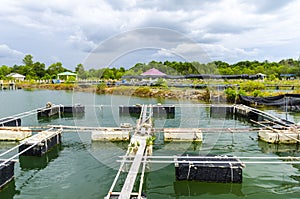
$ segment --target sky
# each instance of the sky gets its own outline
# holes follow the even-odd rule
[[[132,0],[44,0],[1,0],[0,13],[0,65],[7,65],[22,64],[23,57],[27,54],[33,55],[34,61],[44,62],[47,66],[56,62],[62,62],[63,66],[72,70],[80,63],[84,64],[85,68],[120,67],[128,68],[139,62],[146,63],[152,60],[161,61],[198,61],[203,63],[218,60],[233,63],[244,60],[273,61],[278,61],[289,58],[298,59],[300,52],[300,1],[266,0],[166,0],[146,0],[142,1]]]

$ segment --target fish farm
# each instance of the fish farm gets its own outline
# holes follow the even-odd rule
[[[156,155],[154,146],[156,137],[163,136],[164,144],[172,143],[175,147],[185,143],[193,144],[202,143],[206,138],[205,134],[220,132],[238,133],[257,131],[257,138],[266,143],[277,144],[300,144],[299,127],[293,122],[278,117],[264,111],[241,104],[227,105],[218,104],[214,105],[194,105],[209,109],[210,118],[224,118],[246,122],[251,124],[247,127],[239,128],[224,128],[166,127],[155,127],[153,120],[160,117],[174,118],[179,106],[175,104],[170,105],[158,104],[119,105],[118,110],[120,116],[132,117],[137,119],[135,124],[125,123],[120,123],[118,127],[79,126],[63,125],[21,126],[21,120],[30,115],[35,115],[39,118],[51,118],[56,116],[61,117],[66,113],[74,114],[78,113],[85,114],[85,106],[76,104],[72,106],[56,105],[47,102],[47,106],[4,118],[0,120],[0,140],[15,140],[19,143],[0,154],[0,178],[0,188],[4,188],[8,183],[14,179],[14,168],[16,160],[21,162],[24,156],[30,156],[41,159],[63,142],[63,134],[74,130],[79,133],[90,132],[90,140],[95,143],[113,143],[128,142],[127,151],[116,160],[119,168],[113,179],[111,186],[104,198],[106,199],[115,198],[125,199],[134,198],[147,198],[147,194],[143,190],[146,174],[153,165],[168,164],[173,165],[173,174],[176,180],[176,187],[183,181],[192,181],[216,183],[222,183],[243,184],[243,171],[247,165],[256,164],[300,164],[299,158],[291,157],[242,157],[220,154],[201,156],[193,154],[184,154]],[[16,150],[18,151],[9,157],[2,158]],[[99,105],[100,110],[106,105]],[[179,105],[183,108],[189,105]],[[123,179],[121,185],[119,179]],[[15,136],[12,132],[20,136]]]

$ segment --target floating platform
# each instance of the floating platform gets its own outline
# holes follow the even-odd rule
[[[269,143],[286,144],[294,144],[299,143],[300,137],[300,133],[289,130],[276,130],[276,132],[271,130],[259,130],[258,135],[259,139],[261,139],[261,140]]]
[[[32,134],[32,130],[26,127],[0,127],[0,140],[9,141],[19,141],[31,136]]]
[[[173,105],[153,105],[152,108],[153,113],[153,117],[167,116],[167,117],[171,116],[175,116],[175,106]],[[122,114],[127,115],[135,115],[139,116],[142,110],[142,105],[138,105],[126,106],[123,105],[119,106],[119,114],[122,115]]]
[[[29,170],[30,169],[42,169],[47,167],[49,163],[58,157],[60,152],[62,149],[61,143],[57,145],[55,145],[49,152],[42,156],[41,157],[37,156],[19,156],[19,160],[20,168],[23,169]]]
[[[37,112],[38,112],[37,115],[39,117],[50,117],[56,115],[58,115],[60,112],[60,106],[50,106],[52,107],[47,107],[42,109],[38,109]]]
[[[92,131],[91,136],[91,140],[94,141],[129,141],[130,137],[130,132],[128,129],[116,128],[106,128],[102,130]]]
[[[3,160],[0,160],[0,189],[1,189],[12,180],[13,180],[14,176],[14,166],[15,162],[13,161],[9,161],[6,163],[5,164]]]
[[[215,105],[211,105],[210,108],[210,117],[215,118],[232,118],[233,114],[233,108],[232,106],[228,106],[224,105],[224,106]]]
[[[19,118],[15,118],[10,117],[2,119],[0,121],[0,126],[21,126],[21,119]]]
[[[209,158],[209,157],[186,158],[177,158],[177,161],[186,161],[186,163],[179,163],[175,161],[175,170],[176,180],[191,180],[208,182],[231,183],[242,183],[242,170],[243,164],[239,159],[232,157],[213,157]]]
[[[60,129],[58,130],[54,131],[43,131],[33,136],[22,141],[22,145],[19,146],[19,153],[21,153],[23,154],[20,155],[31,156],[41,156],[48,152],[50,150],[56,145],[60,143],[61,143],[61,134],[62,130]],[[23,151],[27,149],[28,147],[32,147],[32,148],[26,151],[22,153],[22,152]]]
[[[169,142],[173,141],[182,142],[202,142],[203,136],[202,138],[202,133],[200,128],[164,128],[164,141]]]
[[[77,104],[69,106],[60,105],[60,112],[65,113],[73,114],[80,113],[84,113],[85,111],[85,106],[84,106],[80,104]]]

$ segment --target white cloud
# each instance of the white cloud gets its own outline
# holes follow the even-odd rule
[[[13,49],[8,46],[9,45],[4,44],[0,44],[0,59],[1,57],[8,58],[20,58],[24,56],[25,54],[19,51]]]
[[[158,50],[156,54],[154,54],[154,57],[162,57],[171,58],[175,57],[174,53],[171,51],[163,48],[159,50]]]
[[[57,0],[37,2],[33,0],[2,0],[0,10],[0,22],[3,26],[0,33],[1,42],[20,50],[35,54],[39,57],[59,57],[64,62],[69,62],[72,54],[78,55],[72,61],[80,62],[95,45],[122,34],[124,37],[114,41],[111,46],[105,45],[101,52],[107,57],[114,57],[127,49],[146,47],[163,48],[167,50],[159,50],[157,55],[168,57],[168,51],[174,52],[200,60],[197,47],[191,44],[196,43],[213,50],[208,50],[211,58],[216,57],[234,61],[241,59],[258,59],[262,57],[278,57],[276,52],[269,49],[274,48],[277,52],[284,51],[286,56],[292,57],[296,53],[294,45],[299,45],[300,35],[299,1],[280,1],[266,0],[262,1],[258,0],[249,1],[241,0],[221,0],[211,1],[207,0],[199,1],[195,0],[179,1],[161,1],[157,0],[151,1],[133,1],[129,0],[123,1],[88,0],[84,1],[78,0]],[[183,35],[191,38],[195,42],[188,42],[184,39],[170,35],[156,35],[134,34],[124,36],[123,33],[144,27],[154,27],[167,28],[177,31]],[[42,43],[51,43],[46,50],[40,50]],[[125,48],[124,45],[132,45]],[[97,49],[99,54],[101,49]],[[75,65],[78,63],[69,63]]]
[[[96,46],[97,45],[93,42],[88,40],[87,38],[81,30],[78,30],[74,35],[70,35],[68,39],[68,42],[71,46],[81,50],[85,52],[91,52]]]
[[[251,59],[255,59],[261,52],[262,51],[257,48],[252,49],[232,48],[228,48],[221,45],[204,44],[203,47],[207,53],[211,60],[218,60],[232,62],[235,60]]]

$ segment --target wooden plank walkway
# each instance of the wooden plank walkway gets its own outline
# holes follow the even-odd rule
[[[119,199],[129,199],[131,195],[136,179],[141,164],[144,156],[144,154],[146,147],[146,138],[144,137],[139,137],[135,136],[135,140],[139,141],[140,145],[136,154],[134,158],[133,162],[127,175],[127,177],[124,184],[120,194]]]
[[[152,106],[143,105],[141,113],[139,118],[137,122],[134,134],[131,139],[131,143],[139,143],[138,149],[135,155],[133,156],[134,158],[121,191],[122,192],[113,192],[114,187],[119,176],[120,172],[123,168],[125,160],[121,164],[118,174],[116,176],[110,191],[105,198],[107,199],[111,198],[114,193],[114,198],[117,197],[120,199],[129,199],[137,193],[133,193],[133,188],[136,182],[136,179],[139,172],[140,168],[143,163],[143,158],[147,156],[147,139],[150,135],[152,131],[153,126],[152,125],[152,117],[153,113]],[[145,163],[142,168],[142,172],[140,182],[140,186],[139,191],[136,198],[141,198],[142,187],[145,168]],[[128,147],[127,154],[129,150],[130,151]]]

